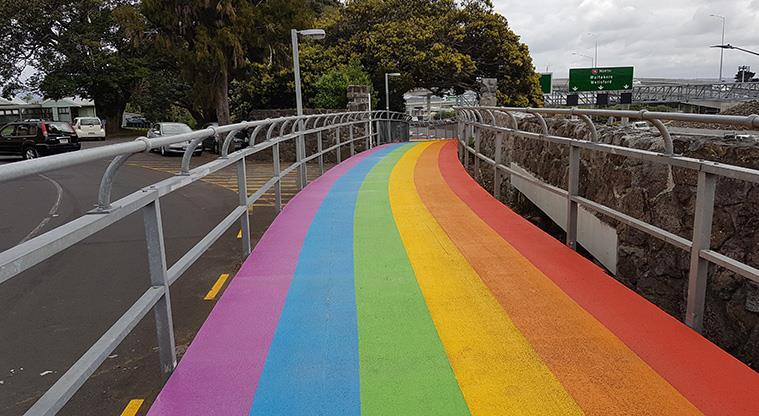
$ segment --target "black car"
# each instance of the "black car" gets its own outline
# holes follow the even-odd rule
[[[33,159],[43,155],[79,150],[81,146],[74,130],[69,123],[52,121],[24,121],[5,124],[0,130],[0,155],[18,155],[26,159]]]
[[[217,134],[217,135],[209,137],[203,140],[202,147],[211,151],[217,154],[221,154],[221,150],[223,143],[226,138],[226,134]],[[248,146],[248,137],[249,131],[246,129],[237,132],[234,137],[233,140],[228,149],[230,153],[238,149],[243,148]],[[210,127],[218,127],[219,123],[214,122],[205,124],[202,128],[203,129]]]

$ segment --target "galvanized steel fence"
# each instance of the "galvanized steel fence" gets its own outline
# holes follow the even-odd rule
[[[663,120],[708,123],[759,129],[759,115],[741,116],[705,115],[640,111],[623,111],[567,108],[563,109],[550,109],[483,107],[457,107],[459,155],[466,168],[470,167],[470,154],[474,155],[474,170],[479,173],[480,160],[493,167],[495,197],[500,197],[503,173],[513,175],[566,199],[567,222],[566,227],[566,244],[573,249],[577,249],[578,210],[580,206],[618,221],[689,253],[690,262],[685,323],[700,333],[703,329],[708,266],[713,263],[759,284],[759,269],[719,253],[711,249],[712,228],[717,178],[722,177],[755,183],[759,183],[759,170],[752,169],[675,155],[671,136]],[[581,150],[596,151],[652,163],[693,170],[698,173],[693,233],[691,240],[583,197],[579,195]],[[511,167],[503,158],[502,145],[511,136],[569,146],[567,190],[546,183]],[[657,128],[664,143],[664,152],[655,152],[602,143],[591,117],[609,117],[645,120]],[[590,141],[551,135],[545,116],[576,117],[586,125],[590,133]],[[495,134],[495,149],[493,159],[481,153],[481,134],[484,130]],[[517,114],[533,115],[542,129],[542,133],[520,130]],[[508,126],[499,125],[497,115],[508,120]]]
[[[317,160],[320,172],[324,174],[324,155],[334,150],[338,164],[342,159],[342,152],[346,146],[351,156],[356,152],[356,142],[365,141],[365,149],[390,141],[392,132],[408,130],[409,117],[403,114],[385,111],[351,112],[285,117],[213,127],[184,134],[152,139],[141,137],[131,142],[105,146],[0,166],[0,182],[6,181],[113,157],[102,178],[99,190],[97,207],[85,215],[0,253],[0,284],[130,215],[141,210],[143,214],[150,284],[139,298],[65,373],[28,411],[25,415],[52,415],[61,409],[106,358],[150,311],[154,311],[162,373],[169,375],[176,366],[174,331],[171,311],[170,286],[226,231],[240,221],[243,257],[251,252],[250,228],[248,207],[273,188],[275,209],[279,212],[282,206],[281,183],[283,177],[296,171],[299,191],[307,184],[307,162]],[[233,164],[237,168],[238,206],[175,263],[167,266],[160,198]],[[111,201],[111,190],[118,171],[132,155],[187,141],[188,145],[183,155],[179,174],[144,188],[115,201]],[[246,157],[267,149],[272,151],[273,176],[260,188],[249,195],[246,180]],[[190,164],[194,152],[204,139],[226,134],[219,159],[191,169]],[[295,163],[281,169],[280,143],[295,140]],[[235,136],[242,130],[249,134],[249,147],[230,153],[229,148]],[[307,155],[306,136],[316,137],[317,153]],[[324,143],[323,134],[334,130],[335,143]]]

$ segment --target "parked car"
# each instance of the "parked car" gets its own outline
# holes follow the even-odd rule
[[[648,123],[644,121],[638,121],[632,123],[632,127],[637,130],[642,130],[646,131],[650,130],[650,127]]]
[[[105,130],[100,119],[96,117],[78,117],[74,119],[73,127],[77,135],[80,140],[90,138],[97,139],[101,141],[105,141],[106,135]]]
[[[33,159],[43,155],[79,150],[81,146],[74,130],[70,124],[66,122],[42,121],[24,121],[5,124],[0,130],[0,154],[7,155],[18,155],[26,159]]]
[[[183,123],[169,122],[160,122],[155,124],[149,129],[147,137],[150,139],[177,135],[192,132],[192,129],[187,125]],[[165,156],[171,153],[184,153],[190,143],[190,140],[172,144],[167,146],[163,146],[158,149],[153,149],[153,151],[158,151],[161,155]],[[203,148],[199,144],[194,151],[194,155],[201,155]]]
[[[142,128],[146,128],[150,125],[146,118],[139,116],[135,116],[133,117],[127,117],[125,120],[125,127]]]
[[[226,134],[217,134],[217,135],[204,139],[203,144],[203,148],[211,151],[217,154],[221,154],[222,146],[226,138]],[[233,143],[230,144],[229,151],[232,152],[238,149],[243,148],[248,146],[248,136],[249,132],[246,130],[241,130],[234,136]],[[205,129],[209,127],[217,127],[220,125],[216,122],[206,124],[201,128]]]

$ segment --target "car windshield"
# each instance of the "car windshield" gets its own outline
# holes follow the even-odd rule
[[[171,134],[175,135],[176,134],[188,133],[192,131],[188,125],[182,124],[164,124],[161,126],[161,130],[164,135]]]
[[[79,123],[80,125],[85,126],[91,126],[100,125],[101,123],[99,119],[95,118],[82,118]]]
[[[63,122],[45,122],[46,127],[49,133],[75,133],[69,123]]]

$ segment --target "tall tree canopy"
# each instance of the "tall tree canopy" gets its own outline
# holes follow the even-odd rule
[[[255,2],[248,0],[220,0],[211,2],[204,0],[142,0],[142,12],[158,32],[158,41],[165,53],[175,57],[179,65],[182,78],[191,87],[195,105],[201,108],[205,106],[204,119],[216,118],[221,124],[230,122],[229,97],[229,86],[247,63],[264,62],[271,64],[286,57],[285,50],[289,44],[289,32],[291,28],[305,27],[312,17],[310,4],[305,0],[272,0]],[[215,117],[209,115],[213,110]]]
[[[134,32],[130,25],[139,24],[140,16],[130,0],[19,0],[10,5],[5,1],[0,11],[0,18],[4,23],[0,27],[0,82],[6,96],[12,95],[24,88],[37,89],[46,96],[52,98],[74,95],[94,99],[98,114],[112,122],[107,124],[108,130],[118,129],[124,109],[136,85],[149,74],[145,51],[136,44],[129,34]],[[33,67],[35,72],[30,81],[20,79],[24,67]]]

